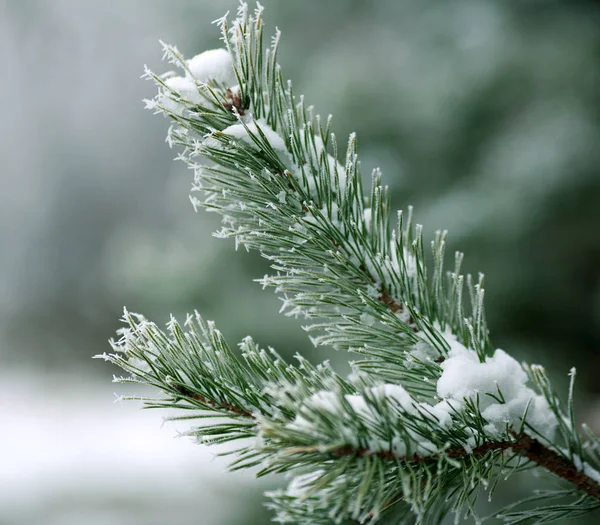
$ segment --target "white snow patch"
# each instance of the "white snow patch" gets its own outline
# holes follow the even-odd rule
[[[563,455],[570,458],[578,472],[583,472],[587,476],[599,484],[600,484],[600,472],[593,467],[588,463],[583,461],[581,457],[577,454],[573,454],[566,448],[559,447],[559,450]]]
[[[396,403],[405,411],[409,413],[416,413],[416,402],[412,397],[401,385],[391,384],[383,384],[372,388],[370,390],[374,397],[383,400],[389,400]]]
[[[413,415],[419,414],[435,418],[441,428],[449,428],[452,424],[454,414],[464,409],[467,399],[479,398],[479,408],[487,423],[485,430],[490,437],[500,439],[504,437],[506,427],[519,428],[526,413],[526,422],[548,440],[552,440],[557,426],[557,420],[546,399],[527,386],[528,377],[520,364],[500,348],[480,363],[476,352],[467,348],[448,330],[442,334],[450,348],[447,359],[441,364],[442,372],[437,384],[437,394],[441,401],[433,405],[415,400],[401,385],[387,383],[369,388],[362,394],[345,395],[344,399],[360,419],[367,425],[378,425],[380,418],[377,409],[368,399],[390,405],[389,414],[395,415],[393,408],[398,407],[397,416],[401,416],[402,412]],[[308,397],[295,420],[289,424],[291,428],[309,432],[314,431],[314,423],[309,420],[304,410],[318,409],[334,414],[343,410],[340,394],[323,390]],[[388,441],[374,440],[368,443],[368,448],[373,452],[391,450],[400,456],[406,454],[428,455],[438,452],[433,444],[415,432],[408,430],[412,442],[409,446],[399,437]],[[600,476],[591,466],[582,465],[582,469],[591,472],[590,476]],[[467,451],[475,444],[474,436],[464,444]],[[429,348],[419,348],[423,358],[429,358]]]
[[[173,113],[178,114],[182,114],[185,108],[185,102],[196,104],[201,103],[202,97],[194,80],[188,77],[173,76],[164,80],[165,85],[169,88],[163,88],[157,96],[155,100],[156,105],[160,106]],[[172,92],[176,93],[181,97],[183,101],[177,100]]]
[[[230,54],[224,49],[212,49],[204,52],[194,57],[186,62],[188,70],[184,76],[175,76],[171,72],[163,76],[166,88],[162,88],[154,101],[150,102],[148,107],[160,106],[176,114],[182,114],[185,108],[185,102],[196,104],[203,102],[203,97],[198,88],[198,83],[204,84],[212,80],[232,87],[236,80]],[[182,98],[183,102],[175,99],[173,91]],[[169,74],[174,76],[167,77]]]
[[[314,394],[310,397],[307,404],[309,404],[316,408],[324,410],[333,413],[337,412],[339,408],[338,396],[334,392],[322,390]]]
[[[324,474],[324,470],[316,470],[316,471],[294,477],[286,489],[286,494],[298,498],[303,498],[307,496],[311,489],[314,482]]]
[[[445,332],[444,337],[450,346],[449,356],[441,365],[443,372],[437,383],[437,393],[440,398],[462,404],[467,397],[473,399],[479,394],[479,405],[482,415],[489,423],[486,429],[490,434],[500,436],[507,425],[515,427],[519,426],[527,409],[527,422],[545,437],[551,440],[557,425],[557,420],[544,397],[535,393],[527,384],[527,375],[520,364],[501,349],[497,349],[493,356],[488,357],[481,363],[476,353],[462,345],[452,334]],[[504,402],[500,401],[500,391]]]
[[[249,134],[250,133],[260,140],[259,128],[271,146],[276,151],[287,152],[284,140],[269,125],[264,119],[257,119],[259,120],[247,123],[246,126],[240,123],[231,125],[219,132],[243,141],[255,147],[255,143]],[[222,146],[222,143],[212,136],[209,136],[204,140],[203,145],[217,148]]]
[[[392,384],[384,384],[368,389],[366,393],[376,400],[383,402],[390,402],[398,406],[403,410],[409,413],[416,413],[417,409],[417,404],[407,391],[400,385]],[[376,421],[377,417],[375,412],[365,399],[364,395],[356,394],[343,396],[358,416],[370,422]]]
[[[419,405],[422,411],[432,415],[439,421],[440,427],[444,428],[448,428],[452,423],[452,419],[451,415],[456,409],[452,402],[447,400],[443,400],[432,406],[426,403],[422,403]]]
[[[165,84],[172,90],[176,92],[184,99],[194,103],[200,103],[202,99],[197,86],[194,80],[188,77],[175,76],[165,80]]]
[[[446,425],[450,423],[449,410],[443,410],[444,404],[434,407],[427,404],[417,402],[401,385],[391,384],[382,384],[368,389],[362,394],[345,395],[343,399],[348,403],[356,415],[367,426],[377,425],[380,421],[380,417],[373,405],[368,402],[367,397],[384,404],[387,402],[391,409],[389,413],[394,416],[394,408],[398,408],[404,412],[414,414],[426,412],[433,415],[440,421],[440,425]],[[341,396],[333,392],[322,390],[309,397],[294,420],[288,424],[288,428],[302,432],[315,433],[315,424],[305,417],[311,410],[317,409],[333,414],[343,411]],[[416,454],[422,456],[429,455],[437,451],[435,445],[410,429],[405,429],[412,441],[407,445],[403,437],[396,436],[389,440],[374,439],[368,442],[367,447],[373,453],[381,451],[391,451],[400,456],[408,454]],[[352,443],[356,442],[356,437],[342,430],[340,438]],[[400,415],[399,409],[396,415]]]
[[[440,356],[440,354],[433,345],[429,342],[425,340],[421,340],[414,344],[410,351],[407,351],[406,361],[408,365],[413,364],[416,362],[425,362],[433,361]]]
[[[226,85],[231,86],[235,84],[236,78],[234,73],[231,55],[226,49],[220,48],[205,51],[195,56],[187,61],[187,65],[190,73],[197,80],[206,84],[210,79]]]
[[[345,398],[352,408],[356,414],[364,418],[373,418],[373,414],[362,395],[355,394],[353,395],[346,395]]]

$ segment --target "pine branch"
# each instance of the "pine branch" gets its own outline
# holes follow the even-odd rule
[[[273,287],[283,301],[282,312],[308,319],[312,343],[360,354],[348,378],[339,377],[327,362],[315,367],[297,355],[298,366],[288,364],[273,350],[262,350],[248,337],[240,343],[241,357],[231,350],[216,327],[195,314],[182,325],[172,318],[165,332],[143,317],[126,312],[119,340],[111,342],[114,353],[101,356],[131,374],[115,381],[152,385],[163,392],[163,398],[143,398],[146,407],[181,409],[183,419],[203,421],[188,433],[205,443],[241,442],[231,468],[259,467],[258,475],[284,472],[293,477],[287,489],[270,494],[277,521],[308,524],[353,521],[374,523],[393,515],[407,523],[439,523],[449,511],[474,515],[474,504],[483,486],[492,494],[500,479],[525,468],[540,467],[573,487],[556,495],[575,498],[567,505],[552,505],[531,511],[508,509],[502,517],[511,524],[537,519],[539,523],[590,512],[600,507],[600,440],[585,428],[583,435],[576,427],[573,407],[574,371],[565,408],[541,366],[520,364],[491,343],[485,318],[483,277],[461,276],[463,254],[455,253],[453,271],[444,270],[446,232],[436,232],[427,256],[422,226],[412,224],[412,213],[399,213],[396,229],[390,226],[390,199],[378,170],[373,171],[371,191],[364,191],[355,135],[349,137],[344,163],[338,160],[338,142],[331,130],[331,117],[323,121],[284,80],[277,60],[280,32],[264,50],[262,6],[251,13],[243,2],[231,27],[226,17],[218,20],[225,49],[208,51],[187,61],[175,47],[164,45],[165,55],[184,75],[145,73],[160,89],[147,106],[171,119],[168,141],[195,173],[193,205],[221,214],[223,227],[217,235],[259,252],[270,262],[274,273],[260,280],[265,287]]]
[[[173,318],[168,324],[168,334],[141,317],[126,312],[124,318],[128,325],[121,333],[121,340],[112,343],[117,353],[103,357],[117,364],[134,375],[125,381],[157,385],[169,396],[162,400],[146,400],[148,407],[170,407],[202,410],[184,419],[200,417],[206,411],[234,419],[228,424],[205,425],[189,432],[206,442],[216,443],[258,435],[263,443],[260,448],[244,447],[238,451],[239,458],[232,466],[239,468],[263,464],[263,473],[278,472],[331,462],[337,477],[351,465],[339,461],[351,461],[361,473],[363,462],[383,461],[378,467],[386,478],[406,475],[406,468],[416,480],[434,476],[438,487],[457,488],[457,473],[471,471],[472,476],[488,478],[507,452],[511,462],[519,454],[570,482],[591,496],[597,497],[598,484],[571,461],[524,433],[506,431],[506,439],[495,441],[481,429],[482,444],[465,449],[466,430],[482,426],[486,422],[469,416],[477,409],[472,403],[465,412],[455,411],[453,425],[447,428],[441,418],[445,414],[426,404],[416,404],[401,387],[367,387],[370,382],[364,375],[349,383],[338,377],[327,367],[313,367],[300,357],[300,369],[288,365],[273,351],[261,351],[249,338],[242,342],[244,365],[233,355],[217,330],[197,316],[186,320],[187,333]],[[367,505],[368,515],[386,511],[406,499],[406,486],[401,484],[387,491],[385,499],[379,502],[380,510]],[[398,444],[391,448],[373,448],[373,437],[402,435],[406,452],[398,451]],[[350,441],[340,443],[340,429],[352,427]],[[372,440],[370,447],[356,445],[368,439]],[[428,487],[419,485],[411,491],[423,490]],[[429,504],[421,504],[423,513],[434,501]]]
[[[468,456],[480,457],[494,451],[506,451],[510,449],[521,454],[537,465],[554,474],[566,481],[574,484],[582,491],[600,501],[600,484],[589,476],[579,470],[574,463],[537,440],[525,434],[518,436],[513,433],[515,440],[485,443],[469,451],[463,448],[447,450],[442,453],[449,458],[464,458]],[[408,458],[399,458],[391,451],[372,452],[369,448],[355,448],[348,446],[341,446],[330,451],[335,458],[348,457],[363,457],[373,455],[385,460],[395,460],[400,459],[408,463],[435,462],[439,458],[435,455],[422,457],[415,454]],[[288,453],[310,453],[319,452],[318,446],[287,450]]]

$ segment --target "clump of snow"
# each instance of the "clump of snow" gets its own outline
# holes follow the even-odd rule
[[[236,83],[236,78],[234,72],[231,55],[226,49],[219,48],[205,51],[195,56],[187,61],[187,66],[191,74],[196,80],[206,83],[212,80],[226,85],[230,87]]]
[[[412,397],[401,385],[393,384],[383,384],[372,388],[370,390],[374,397],[383,400],[390,400],[397,404],[405,411],[411,413],[415,413],[415,401]]]
[[[386,417],[396,421],[404,413],[416,415],[420,412],[435,416],[441,425],[445,426],[450,423],[449,410],[445,410],[441,403],[439,407],[417,402],[401,385],[391,384],[382,384],[367,389],[361,394],[347,394],[343,396],[330,391],[322,390],[315,393],[306,400],[295,419],[287,425],[289,429],[313,434],[315,430],[315,421],[310,414],[318,410],[332,415],[342,412],[344,402],[348,404],[357,418],[367,426],[373,426],[382,422],[381,417],[374,407],[373,402],[390,407]],[[391,451],[399,457],[408,454],[416,454],[422,456],[429,455],[437,451],[435,445],[416,432],[409,428],[403,428],[403,436],[397,435],[388,440],[372,439],[367,444],[367,448],[374,453],[382,451]],[[347,442],[358,446],[355,436],[341,427],[339,438]],[[408,444],[405,439],[406,434],[412,438]]]
[[[272,129],[265,119],[259,119],[256,121],[248,122],[245,126],[241,123],[234,124],[217,133],[224,134],[245,142],[255,147],[256,145],[249,133],[250,133],[260,140],[261,138],[258,128],[266,138],[272,148],[277,152],[287,152],[286,146],[284,141],[279,134]],[[213,136],[208,136],[204,141],[202,145],[217,148],[222,147],[222,143]]]
[[[334,392],[322,390],[316,393],[310,397],[309,402],[313,407],[333,413],[339,410],[338,396]]]
[[[165,80],[165,84],[172,90],[180,95],[184,99],[194,103],[200,103],[202,99],[197,86],[193,79],[188,77],[175,76]]]
[[[307,496],[311,490],[313,483],[319,479],[324,474],[324,470],[319,469],[311,473],[295,476],[289,484],[286,490],[287,495],[299,498],[303,498]]]
[[[198,104],[202,102],[202,97],[194,80],[188,77],[174,76],[165,79],[164,83],[167,87],[162,89],[154,100],[147,102],[147,108],[153,108],[159,107],[176,114],[182,114],[186,107],[185,102],[194,104]],[[180,101],[177,96],[181,97]]]
[[[418,363],[425,363],[433,361],[441,356],[439,352],[428,340],[423,339],[418,341],[411,347],[410,351],[407,351],[405,361],[408,367],[414,366]]]
[[[405,412],[414,414],[417,410],[417,403],[401,385],[391,384],[383,384],[367,389],[364,395],[357,394],[344,396],[345,400],[349,403],[353,410],[358,416],[366,421],[373,422],[377,420],[377,415],[365,399],[366,395],[380,402],[387,402],[394,406],[398,407]]]
[[[458,407],[448,400],[443,400],[432,406],[426,403],[421,403],[419,406],[421,410],[435,417],[439,423],[440,427],[447,428],[452,424],[452,418],[451,414],[456,411]]]
[[[164,84],[168,87],[163,89],[151,104],[152,108],[157,105],[177,114],[181,114],[185,108],[185,104],[174,97],[173,92],[179,95],[183,101],[199,104],[203,99],[198,87],[198,83],[202,84],[214,81],[224,84],[229,87],[234,85],[236,81],[231,56],[227,50],[221,48],[206,51],[186,61],[187,70],[184,76],[171,76],[165,79]]]
[[[346,395],[345,399],[350,405],[355,413],[361,417],[367,419],[371,419],[375,416],[367,404],[363,396],[358,394],[354,394],[352,395]]]
[[[411,317],[410,313],[406,308],[402,308],[395,312],[396,317],[400,319],[403,322],[410,325]]]
[[[365,395],[377,401],[390,403],[409,413],[415,413],[417,403],[412,397],[401,385],[391,384],[383,384],[374,387],[368,388],[364,395],[358,394],[345,394],[343,398],[360,418],[367,420],[374,421],[377,417],[370,405],[366,400]],[[297,427],[299,421],[301,427],[306,428],[307,419],[303,417],[302,412],[307,409],[310,411],[315,409],[333,414],[339,413],[342,409],[342,397],[334,392],[325,390],[320,390],[308,398],[304,403],[299,415],[292,423],[294,427]]]
[[[441,365],[443,372],[437,383],[437,393],[440,398],[463,404],[465,399],[479,397],[479,405],[482,415],[489,423],[485,430],[493,436],[501,436],[507,425],[518,428],[527,409],[526,421],[541,434],[549,439],[553,437],[557,424],[557,420],[546,399],[527,386],[528,377],[520,364],[501,349],[497,349],[493,355],[480,362],[476,353],[466,348],[451,334],[445,332],[444,336],[450,347],[448,357]]]

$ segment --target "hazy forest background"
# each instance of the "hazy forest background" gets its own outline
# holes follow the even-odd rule
[[[218,217],[194,212],[187,198],[192,176],[164,143],[167,122],[143,110],[142,98],[155,95],[153,84],[139,79],[144,62],[161,72],[159,38],[175,44],[189,56],[219,45],[218,30],[209,23],[237,5],[234,0],[147,1],[0,0],[0,102],[0,461],[0,525],[200,525],[268,524],[260,492],[278,482],[255,482],[250,475],[230,475],[213,451],[175,437],[177,425],[162,425],[160,412],[141,412],[135,404],[113,405],[112,367],[89,357],[109,349],[106,341],[115,333],[123,305],[158,321],[196,309],[219,326],[233,345],[248,333],[287,356],[301,350],[315,360],[346,361],[348,356],[312,350],[299,321],[278,316],[278,298],[251,281],[268,272],[267,262],[212,237]],[[519,358],[547,365],[558,385],[565,382],[570,366],[578,366],[578,415],[600,433],[600,9],[595,1],[380,0],[286,1],[264,0],[268,28],[283,30],[280,59],[285,73],[321,114],[333,113],[338,138],[357,131],[364,174],[379,166],[393,191],[395,209],[413,204],[426,232],[449,228],[451,248],[466,251],[466,270],[486,273],[489,322],[495,344]],[[513,498],[529,480],[523,476],[498,499]]]

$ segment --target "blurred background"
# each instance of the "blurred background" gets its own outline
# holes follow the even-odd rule
[[[127,391],[110,383],[115,368],[89,357],[107,350],[124,305],[159,322],[197,308],[206,318],[215,320],[232,345],[248,334],[288,355],[300,350],[315,359],[346,360],[347,356],[312,350],[298,322],[278,316],[278,298],[251,281],[269,270],[257,254],[234,253],[233,243],[212,239],[218,217],[194,212],[187,197],[192,177],[164,142],[168,122],[144,110],[141,99],[155,95],[153,84],[139,79],[144,63],[161,72],[159,38],[175,44],[188,56],[219,46],[218,31],[210,22],[238,5],[234,0],[107,0],[100,2],[69,0],[0,0],[0,102],[0,413],[0,525],[268,524],[261,493],[282,481],[255,482],[250,474],[225,474],[226,460],[184,438],[173,439],[182,427],[161,423],[162,413],[141,411],[136,403],[113,404],[113,391]],[[600,11],[594,1],[380,0],[288,1],[263,0],[270,34],[276,24],[283,32],[280,61],[296,89],[323,114],[334,113],[334,129],[340,138],[356,130],[364,173],[381,166],[397,207],[416,206],[416,218],[430,233],[442,227],[450,230],[450,248],[466,251],[466,271],[486,273],[489,323],[495,343],[520,358],[547,365],[558,387],[565,386],[570,366],[578,366],[578,416],[600,432]],[[527,488],[525,479],[504,489],[499,501]]]

